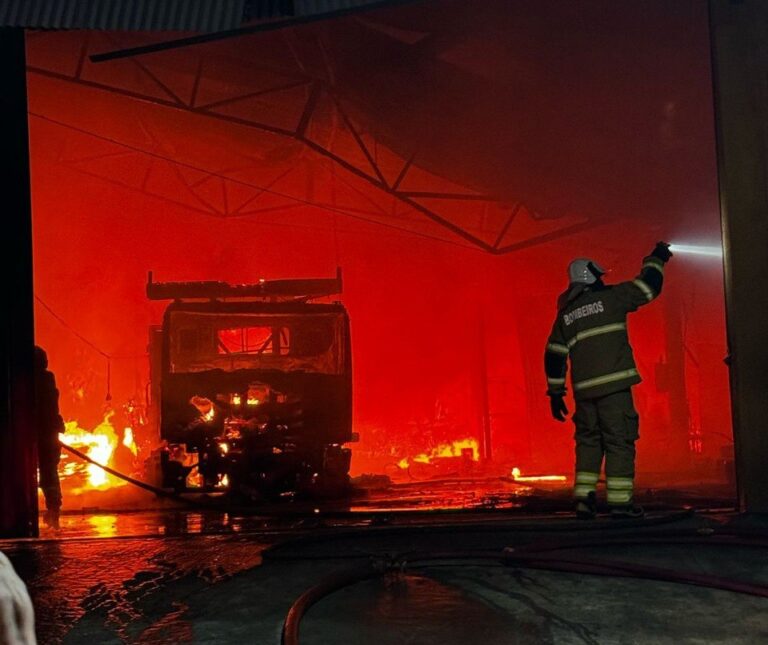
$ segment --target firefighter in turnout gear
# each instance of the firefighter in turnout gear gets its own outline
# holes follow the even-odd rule
[[[634,360],[627,332],[627,314],[652,301],[661,293],[665,264],[672,256],[667,243],[659,242],[650,255],[644,258],[641,272],[634,280],[607,286],[602,280],[603,270],[594,260],[576,259],[569,266],[570,287],[559,298],[557,315],[545,350],[545,369],[553,418],[563,422],[568,411],[565,405],[567,362],[571,361],[571,380],[576,407],[574,416],[576,448],[575,496],[577,517],[588,520],[596,515],[596,486],[604,458],[608,505],[614,518],[642,517],[643,509],[633,503],[635,443],[638,437],[638,416],[633,403],[631,387],[641,382]]]
[[[62,503],[62,496],[58,472],[61,449],[58,434],[64,432],[64,424],[58,408],[59,395],[54,374],[48,370],[48,359],[46,353],[42,348],[34,346],[35,417],[38,451],[39,477],[39,485],[43,492],[46,506],[45,521],[51,528],[59,529],[59,516]]]

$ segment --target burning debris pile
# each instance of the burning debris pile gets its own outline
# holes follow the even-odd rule
[[[460,459],[464,462],[470,462],[464,465],[470,465],[470,463],[479,461],[479,446],[478,441],[472,438],[465,438],[467,439],[456,440],[452,442],[441,443],[427,452],[420,453],[411,458],[405,457],[398,462],[398,467],[404,470],[409,469],[412,464],[438,464],[439,460],[452,459]]]
[[[479,442],[473,438],[466,438],[447,442],[443,442],[425,452],[420,453],[412,457],[404,457],[397,462],[399,473],[406,474],[412,479],[427,479],[443,476],[463,476],[483,474],[487,476],[494,472],[503,476],[500,470],[501,464],[482,464],[480,458]],[[547,474],[543,475],[523,475],[519,467],[513,467],[506,477],[511,481],[522,484],[539,483],[565,483],[568,478],[564,475]]]

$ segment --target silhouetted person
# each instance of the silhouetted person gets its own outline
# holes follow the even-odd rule
[[[635,467],[635,443],[638,438],[639,417],[634,405],[631,387],[641,382],[634,359],[627,332],[627,315],[655,299],[662,291],[665,265],[672,256],[667,243],[659,242],[650,254],[644,258],[641,272],[634,280],[612,285],[605,284],[601,277],[606,273],[597,263],[587,258],[578,258],[569,265],[569,287],[558,301],[558,312],[545,351],[545,368],[553,418],[562,422],[568,413],[565,403],[567,365],[570,357],[572,387],[577,408],[573,418],[576,428],[576,471],[574,491],[577,517],[590,520],[596,516],[596,488],[603,462],[605,466],[607,498],[613,518],[637,518],[643,516],[643,509],[633,502]]]
[[[45,522],[53,528],[58,528],[62,496],[58,473],[58,467],[61,451],[58,434],[64,431],[64,423],[59,411],[59,392],[56,386],[54,374],[48,370],[48,362],[46,351],[35,345],[34,352],[35,395],[35,417],[38,447],[39,475],[39,485],[44,495],[46,505]]]

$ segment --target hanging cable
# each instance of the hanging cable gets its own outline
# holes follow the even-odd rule
[[[106,391],[105,400],[109,403],[112,399],[112,394],[111,385],[112,379],[111,368],[112,360],[117,358],[124,359],[133,359],[144,358],[146,355],[117,356],[109,354],[100,348],[93,342],[79,332],[63,318],[39,296],[34,295],[36,302],[67,330],[96,353],[105,359],[106,363]]]
[[[44,301],[36,294],[34,298],[49,314],[76,337],[89,347],[108,361],[112,358],[110,355],[101,349],[94,343],[80,333],[58,314]]]

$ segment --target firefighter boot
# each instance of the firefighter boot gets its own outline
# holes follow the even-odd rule
[[[610,512],[611,518],[619,520],[624,519],[640,519],[644,517],[644,510],[642,506],[631,504],[623,505],[612,506]]]
[[[578,499],[576,505],[576,518],[582,520],[590,520],[595,518],[597,513],[596,495],[594,491],[588,492],[587,499]]]
[[[60,530],[60,509],[56,507],[45,510],[43,518],[44,523],[50,528],[57,531]]]

